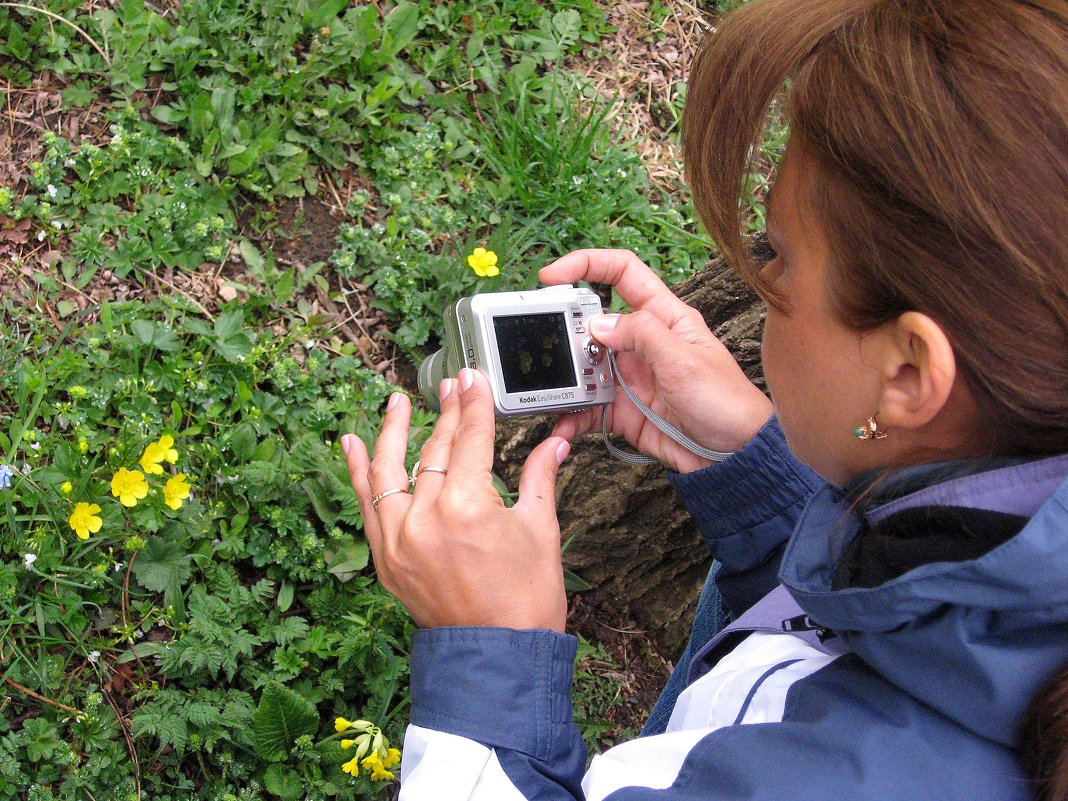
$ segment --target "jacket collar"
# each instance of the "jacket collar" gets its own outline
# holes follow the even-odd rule
[[[804,511],[784,554],[780,578],[811,619],[843,636],[852,650],[885,678],[975,732],[1011,747],[1016,742],[1015,728],[1033,694],[1048,676],[1068,659],[1068,476],[1067,455],[1016,464],[944,481],[869,508],[864,512],[870,521],[909,507],[927,505],[954,505],[1028,515],[1031,519],[1019,534],[974,561],[928,563],[876,587],[832,590],[832,572],[861,525],[859,514],[846,491],[829,486],[816,494]]]

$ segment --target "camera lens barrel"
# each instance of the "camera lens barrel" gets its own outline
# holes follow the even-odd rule
[[[440,411],[440,404],[439,389],[440,383],[446,376],[446,348],[442,348],[424,359],[418,368],[418,390],[430,408],[435,411]]]

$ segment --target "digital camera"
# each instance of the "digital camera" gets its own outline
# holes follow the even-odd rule
[[[611,403],[616,395],[606,348],[589,335],[589,320],[603,310],[598,296],[589,289],[563,285],[529,291],[486,293],[461,298],[445,310],[442,348],[424,360],[418,369],[418,389],[430,407],[439,410],[439,383],[465,367],[479,370],[489,379],[498,418],[573,411]]]

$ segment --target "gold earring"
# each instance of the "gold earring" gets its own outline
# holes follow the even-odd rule
[[[868,440],[883,439],[887,437],[886,432],[879,430],[877,421],[874,415],[868,418],[864,425],[853,430],[854,436],[862,440]]]

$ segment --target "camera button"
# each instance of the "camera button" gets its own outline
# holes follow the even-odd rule
[[[582,372],[583,376],[592,376],[595,371],[591,366],[587,368],[583,368]]]
[[[600,375],[600,381],[603,383],[608,383],[610,379],[609,373],[603,371]]]
[[[586,391],[589,392],[596,392],[597,388],[597,384],[586,384]]]
[[[589,364],[596,365],[602,362],[605,356],[605,348],[594,340],[587,338],[584,344],[583,349],[584,355]]]

